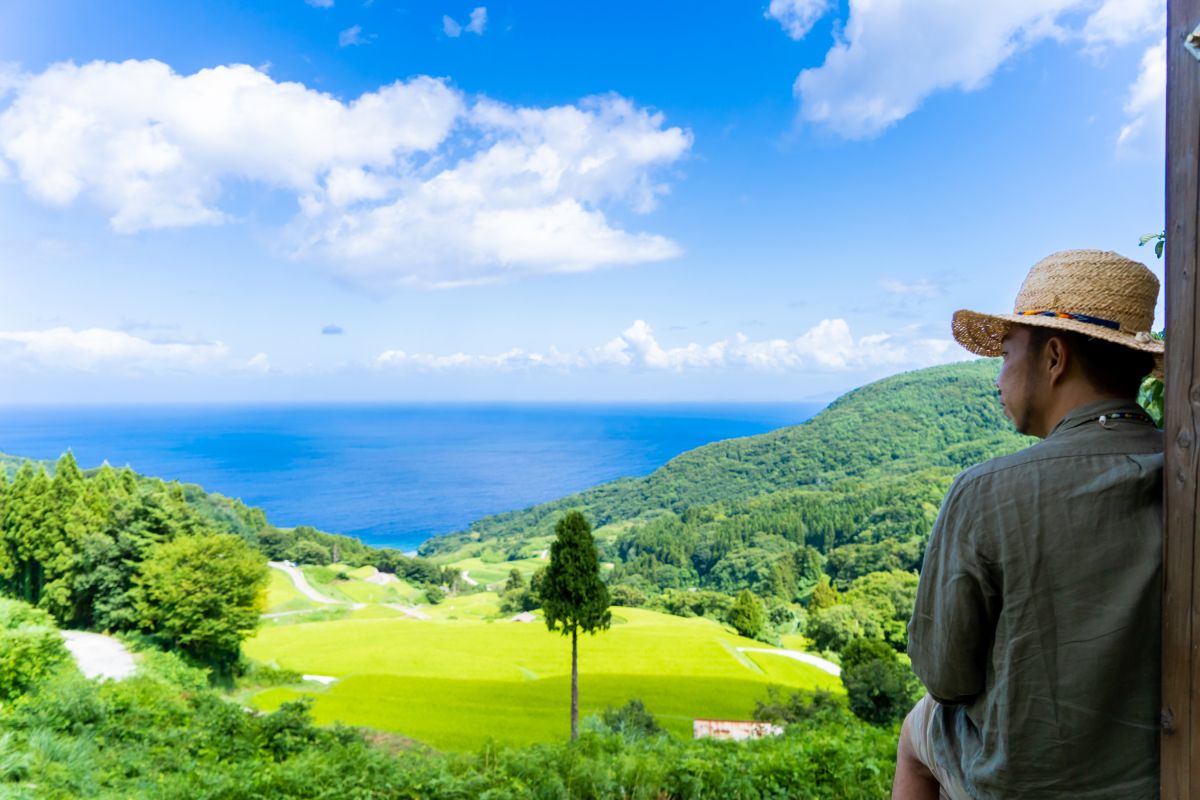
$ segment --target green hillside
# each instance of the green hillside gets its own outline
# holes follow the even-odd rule
[[[497,562],[533,556],[549,535],[555,520],[567,509],[580,508],[597,524],[607,558],[617,565],[612,580],[647,589],[696,586],[731,592],[748,585],[765,594],[791,600],[789,587],[771,586],[770,572],[784,556],[792,559],[791,576],[776,576],[776,582],[803,582],[805,566],[796,551],[808,545],[827,560],[826,569],[844,585],[869,571],[916,567],[925,535],[950,480],[962,467],[1026,446],[1028,440],[1014,432],[995,398],[996,361],[978,360],[897,375],[847,393],[807,423],[766,434],[719,442],[684,453],[648,476],[614,481],[546,504],[479,520],[466,531],[432,539],[423,546],[421,554],[443,560],[474,558]]]

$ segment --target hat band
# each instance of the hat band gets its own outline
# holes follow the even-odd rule
[[[1074,314],[1055,310],[1036,309],[1032,310],[1017,311],[1016,314],[1020,316],[1043,316],[1055,318],[1072,320],[1090,324],[1098,325],[1115,330],[1120,330],[1121,326],[1119,322],[1082,314]]]

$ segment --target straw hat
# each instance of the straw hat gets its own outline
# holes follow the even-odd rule
[[[957,311],[953,316],[952,332],[956,340],[968,350],[979,355],[993,357],[1001,355],[1001,343],[1013,323],[1075,332],[1155,355],[1156,374],[1161,374],[1164,345],[1150,334],[1159,290],[1159,280],[1146,266],[1116,253],[1096,250],[1069,250],[1052,254],[1033,266],[1018,293],[1013,314],[990,315],[968,310]]]

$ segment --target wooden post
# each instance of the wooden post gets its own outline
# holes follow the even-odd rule
[[[1200,796],[1200,651],[1200,549],[1197,545],[1197,518],[1200,477],[1200,335],[1197,324],[1198,290],[1197,255],[1200,232],[1200,180],[1197,157],[1200,152],[1200,62],[1183,45],[1200,22],[1200,0],[1168,0],[1167,68],[1166,257],[1166,324],[1168,341],[1166,357],[1165,422],[1166,469],[1164,474],[1165,508],[1162,693],[1161,796],[1170,800],[1192,800]]]

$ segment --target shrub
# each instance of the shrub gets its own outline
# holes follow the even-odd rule
[[[921,687],[910,667],[902,662],[894,650],[881,640],[859,638],[851,642],[842,652],[843,663],[842,682],[846,689],[849,706],[855,715],[867,722],[878,725],[889,725],[903,719],[920,695]]]
[[[632,699],[619,709],[609,705],[601,714],[601,722],[609,731],[618,734],[627,739],[636,739],[661,734],[663,730],[655,718],[645,707],[641,699]]]
[[[0,701],[10,700],[25,692],[67,660],[68,654],[60,634],[48,613],[15,600],[0,599]]]

